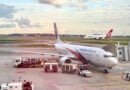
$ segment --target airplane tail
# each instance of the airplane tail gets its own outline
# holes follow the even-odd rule
[[[110,38],[112,34],[113,30],[114,29],[110,29],[106,35],[105,38]]]
[[[55,21],[54,23],[54,31],[56,43],[63,43],[60,38],[58,32],[57,27]]]

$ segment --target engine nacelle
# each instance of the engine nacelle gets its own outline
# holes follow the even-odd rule
[[[61,56],[60,61],[61,64],[66,63],[71,63],[71,59],[68,57],[62,57]]]

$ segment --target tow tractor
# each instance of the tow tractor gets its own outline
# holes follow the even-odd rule
[[[0,90],[34,90],[34,87],[31,82],[22,82],[24,83],[20,82],[10,82],[12,83],[6,82],[8,83],[1,83],[0,86]]]
[[[51,72],[58,72],[58,63],[56,62],[45,62],[44,65],[44,71],[46,72],[50,71]]]
[[[28,68],[39,67],[43,67],[43,65],[44,61],[36,58],[16,58],[14,62],[14,67],[21,68]]]
[[[126,71],[128,72],[123,72],[123,79],[129,81],[130,81],[130,72]]]
[[[78,75],[80,75],[86,77],[91,77],[92,75],[92,71],[91,73],[88,69],[87,71],[88,67],[87,65],[79,65],[78,68],[79,68],[78,71]]]

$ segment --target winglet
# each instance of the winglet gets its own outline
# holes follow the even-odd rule
[[[59,36],[56,24],[54,21],[54,31],[55,35],[56,43],[62,43],[62,42]]]

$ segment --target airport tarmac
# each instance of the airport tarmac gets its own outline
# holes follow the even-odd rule
[[[32,82],[34,85],[34,90],[130,90],[130,82],[126,81],[121,78],[123,70],[124,71],[125,71],[129,70],[130,66],[130,62],[126,63],[121,63],[113,68],[108,74],[104,74],[99,70],[95,69],[94,67],[90,68],[90,71],[92,71],[93,75],[92,77],[85,77],[79,76],[75,74],[64,74],[59,71],[58,73],[45,73],[42,68],[14,68],[13,66],[13,62],[14,58],[19,57],[47,57],[45,56],[33,54],[29,54],[21,52],[13,52],[10,50],[18,50],[29,51],[52,52],[56,52],[54,48],[30,48],[12,47],[5,45],[7,46],[2,46],[0,49],[0,82],[11,82],[14,80],[18,81],[20,77],[22,81],[23,80],[27,80],[32,81]]]

